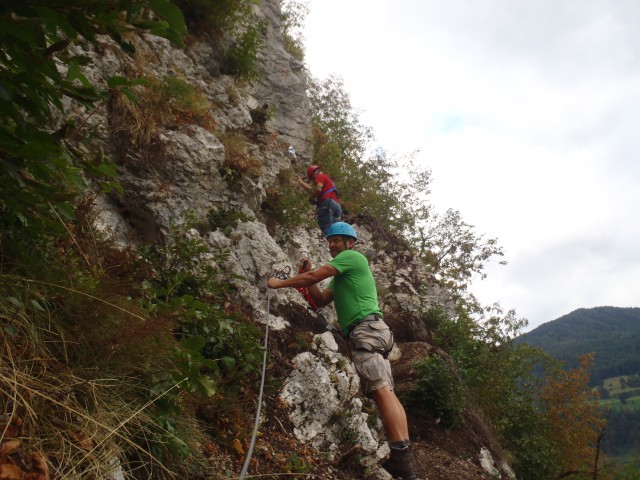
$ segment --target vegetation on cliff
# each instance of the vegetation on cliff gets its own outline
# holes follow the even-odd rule
[[[233,274],[222,267],[226,251],[212,252],[192,232],[220,228],[221,217],[206,219],[184,218],[163,241],[134,250],[115,248],[107,235],[96,230],[90,206],[93,197],[118,186],[115,167],[104,155],[86,121],[93,110],[124,96],[135,107],[141,100],[137,87],[151,88],[175,98],[173,114],[206,121],[199,99],[170,78],[155,84],[147,79],[112,77],[105,88],[92,84],[82,73],[91,58],[70,53],[77,42],[98,43],[97,35],[110,35],[120,48],[133,52],[130,36],[142,33],[164,36],[180,45],[187,31],[181,10],[166,0],[133,3],[107,0],[78,7],[55,1],[48,8],[31,1],[6,1],[0,9],[0,170],[0,243],[0,406],[0,465],[15,478],[106,478],[122,474],[132,478],[224,478],[237,470],[237,463],[220,461],[231,452],[243,456],[251,420],[257,366],[261,356],[260,334],[229,286]],[[495,239],[486,240],[452,210],[441,218],[433,213],[428,202],[429,171],[414,169],[409,181],[400,181],[397,163],[384,152],[371,153],[372,132],[360,123],[339,80],[312,81],[308,88],[314,116],[314,157],[336,180],[354,218],[373,220],[387,239],[404,245],[427,266],[454,295],[455,314],[431,306],[419,315],[430,331],[438,353],[421,359],[416,365],[418,375],[405,400],[421,414],[414,421],[439,422],[453,431],[473,415],[497,436],[520,479],[583,478],[612,478],[597,457],[603,424],[588,385],[589,359],[567,373],[539,351],[515,345],[513,339],[525,323],[513,313],[479,305],[465,288],[493,256],[503,256]],[[177,1],[192,28],[206,28],[197,21],[208,18],[220,36],[230,29],[224,57],[227,72],[253,79],[261,25],[247,21],[252,1],[230,0],[223,2]],[[308,473],[317,459],[298,444],[271,457],[281,473]],[[68,118],[64,105],[70,99],[85,106],[85,117]],[[282,180],[283,193],[273,197],[274,208],[293,197]],[[533,376],[533,367],[542,362],[547,368],[545,377]],[[269,388],[276,391],[278,378],[273,376]],[[296,215],[281,217],[283,221],[298,221]],[[101,187],[99,191],[87,189],[87,183]]]

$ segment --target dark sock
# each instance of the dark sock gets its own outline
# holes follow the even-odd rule
[[[402,441],[389,442],[390,448],[393,450],[403,450],[407,449],[410,445],[410,444],[409,440],[400,440]]]

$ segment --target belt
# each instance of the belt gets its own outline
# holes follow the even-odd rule
[[[354,323],[350,325],[349,324],[348,331],[349,335],[350,335],[354,328],[363,323],[367,322],[371,322],[375,321],[382,320],[382,316],[378,314],[371,314]]]

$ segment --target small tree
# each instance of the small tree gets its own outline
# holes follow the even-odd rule
[[[574,369],[557,371],[544,387],[541,393],[546,418],[553,427],[552,434],[556,447],[561,454],[562,464],[559,476],[566,476],[573,474],[591,477],[593,472],[597,470],[597,464],[594,468],[594,461],[598,458],[600,441],[606,424],[603,410],[596,401],[599,394],[589,386],[589,370],[593,363],[594,354],[587,354],[579,357],[579,366]]]

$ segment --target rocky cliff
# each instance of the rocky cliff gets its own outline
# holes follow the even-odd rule
[[[271,331],[268,376],[281,382],[276,394],[265,400],[266,409],[250,472],[268,474],[278,472],[278,455],[288,448],[306,452],[314,461],[316,478],[390,478],[376,466],[389,450],[372,402],[360,395],[358,379],[346,353],[344,341],[307,310],[303,297],[293,289],[267,293],[264,282],[275,269],[296,268],[300,257],[307,254],[317,265],[330,259],[322,236],[316,228],[286,229],[274,222],[268,199],[270,190],[280,188],[279,179],[284,172],[303,173],[311,157],[311,110],[305,93],[306,71],[282,46],[278,0],[264,0],[254,9],[257,16],[265,20],[258,79],[247,83],[221,72],[219,39],[206,34],[189,37],[183,50],[158,37],[143,36],[132,38],[137,54],[129,56],[105,40],[99,48],[84,52],[95,60],[86,77],[100,85],[114,75],[152,79],[160,85],[169,80],[194,87],[206,108],[195,119],[174,107],[148,99],[149,109],[133,108],[127,95],[114,95],[106,106],[87,117],[106,153],[118,163],[122,192],[94,198],[101,228],[110,231],[121,246],[163,241],[172,223],[180,222],[184,211],[191,211],[196,218],[205,218],[213,212],[236,211],[240,220],[232,227],[202,233],[194,229],[190,234],[204,239],[213,251],[221,248],[230,252],[225,268],[233,272],[234,299],[251,320]],[[398,342],[392,356],[400,394],[411,387],[413,362],[432,352],[429,332],[419,314],[433,305],[450,305],[447,293],[407,248],[385,245],[372,222],[350,217],[359,235],[358,249],[368,257],[379,289],[381,305]],[[469,413],[461,426],[449,431],[439,427],[437,420],[417,419],[408,411],[416,453],[423,475],[419,478],[440,479],[505,478],[509,472],[487,427]],[[237,475],[245,449],[221,449],[211,458],[220,464],[220,471]],[[290,346],[302,335],[309,340],[304,348]],[[255,412],[255,396],[241,410]],[[329,321],[335,318],[330,306],[322,312]],[[296,158],[289,153],[289,146],[296,148]]]

